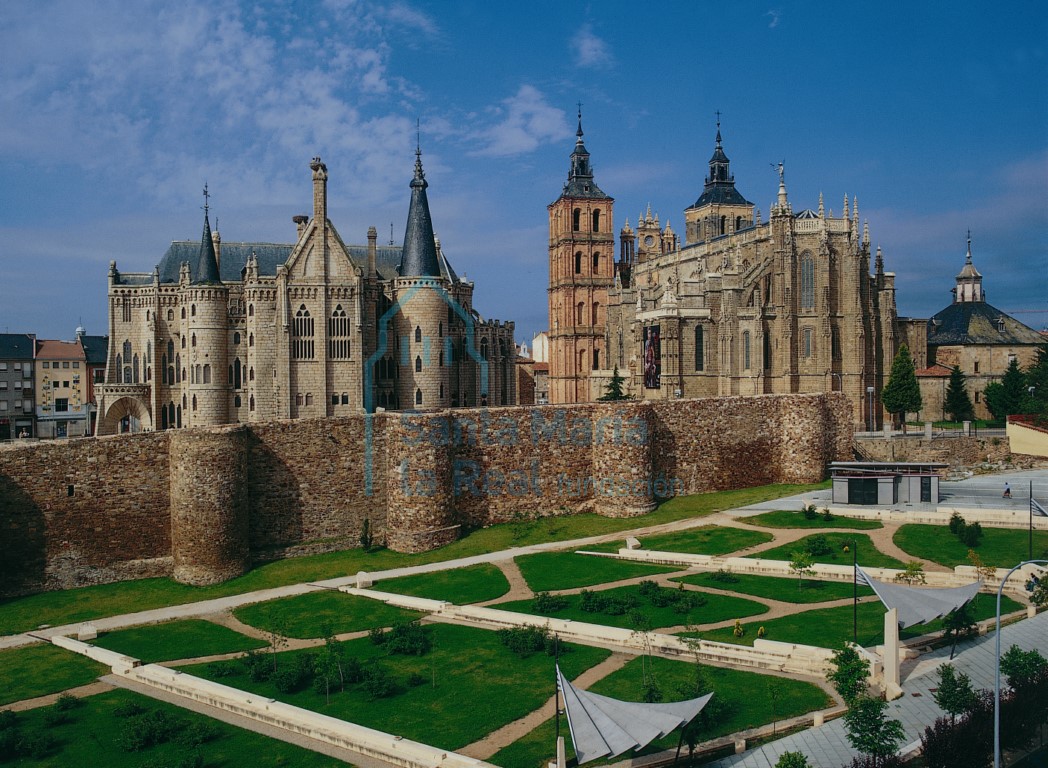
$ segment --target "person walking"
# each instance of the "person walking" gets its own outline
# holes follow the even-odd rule
[[[1010,486],[1007,481],[1004,486],[1003,498],[1011,498],[1011,490]]]

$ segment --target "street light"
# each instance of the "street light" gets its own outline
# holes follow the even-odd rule
[[[1000,733],[1000,671],[1001,643],[1000,639],[1001,631],[1001,599],[1004,585],[1013,573],[1024,566],[1030,564],[1039,564],[1048,565],[1048,560],[1029,560],[1020,563],[1011,569],[1002,580],[997,592],[996,623],[996,648],[994,702],[994,768],[1000,768],[1001,762]]]
[[[869,425],[870,423],[869,431],[872,432],[875,430],[875,426],[873,411],[873,396],[876,389],[872,386],[868,386],[866,390],[869,402]]]

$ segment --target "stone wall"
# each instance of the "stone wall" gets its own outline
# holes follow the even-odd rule
[[[463,529],[516,519],[590,511],[610,517],[642,515],[662,497],[780,482],[815,482],[825,477],[827,462],[851,458],[850,406],[845,395],[833,393],[456,410],[257,423],[0,448],[0,593],[15,594],[165,574],[190,583],[210,583],[241,574],[253,560],[355,547],[366,519],[376,539],[401,552],[425,551],[455,540]]]

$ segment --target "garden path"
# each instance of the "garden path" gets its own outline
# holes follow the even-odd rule
[[[875,546],[882,552],[898,559],[904,563],[915,560],[922,563],[926,571],[950,572],[954,570],[933,561],[920,558],[903,550],[894,543],[893,537],[899,528],[901,524],[885,522],[884,528],[865,531],[863,532],[869,534]]]
[[[503,573],[510,585],[509,591],[505,594],[491,600],[476,603],[476,605],[483,607],[493,603],[514,600],[527,599],[534,596],[523,576],[515,560],[499,560],[493,563]]]
[[[459,750],[458,753],[478,759],[486,760],[505,747],[525,736],[543,723],[549,720],[555,706],[555,697],[550,697],[543,705],[529,714],[490,733],[485,737]],[[584,689],[588,688],[603,678],[620,669],[636,656],[630,654],[614,653],[605,660],[583,672],[579,677],[572,681],[574,685]]]
[[[114,686],[101,680],[97,680],[88,684],[68,689],[64,691],[43,696],[10,703],[3,705],[2,709],[9,709],[15,711],[26,711],[54,704],[61,695],[69,695],[79,698],[84,698],[111,690]]]

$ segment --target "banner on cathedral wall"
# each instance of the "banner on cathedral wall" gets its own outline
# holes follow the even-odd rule
[[[661,358],[660,325],[644,326],[643,333],[643,364],[644,386],[648,389],[659,389],[661,376]]]

